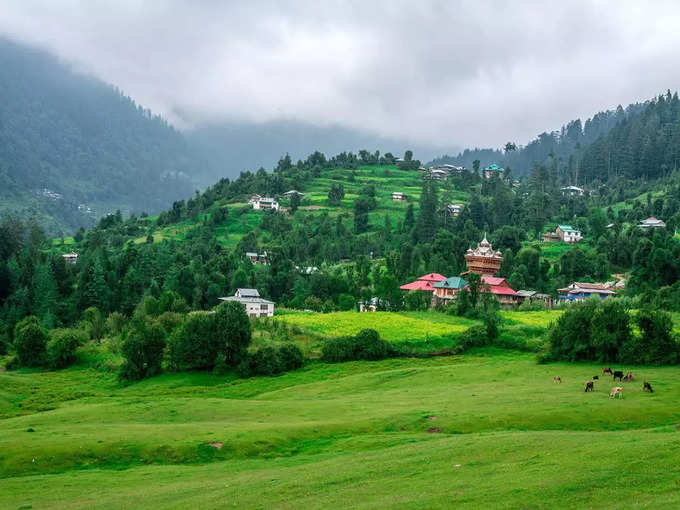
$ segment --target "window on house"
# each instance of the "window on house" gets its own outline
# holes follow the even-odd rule
[[[264,311],[268,311],[268,304],[261,304],[260,307],[260,309]]]

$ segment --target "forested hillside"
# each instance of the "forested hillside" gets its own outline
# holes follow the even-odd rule
[[[71,232],[80,225],[91,226],[99,216],[117,210],[155,212],[168,206],[173,200],[190,194],[194,188],[189,181],[197,164],[182,136],[163,120],[110,86],[73,72],[50,55],[0,39],[0,215],[11,211],[23,217],[36,216],[49,233]]]
[[[601,164],[594,171],[587,148],[602,136],[606,135],[620,123],[634,123],[638,128],[637,133],[641,134],[655,127],[642,120],[657,101],[653,100],[645,103],[631,104],[625,109],[620,106],[614,110],[601,111],[583,123],[580,119],[570,121],[558,131],[544,132],[525,145],[517,147],[510,146],[508,151],[484,148],[467,149],[455,156],[443,156],[434,160],[432,164],[446,163],[466,166],[471,169],[475,160],[479,160],[481,169],[495,162],[508,169],[516,176],[527,175],[536,164],[549,164],[555,166],[556,172],[562,184],[582,185],[596,180],[605,181],[608,175],[608,167]],[[637,177],[631,173],[628,177]]]

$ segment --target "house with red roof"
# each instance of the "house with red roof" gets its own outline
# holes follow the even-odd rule
[[[418,291],[435,292],[434,284],[446,280],[446,277],[440,274],[436,273],[429,273],[418,278],[417,280],[407,284],[400,286],[400,290],[411,291]]]
[[[481,275],[481,292],[488,292],[494,295],[501,305],[512,305],[519,302],[520,298],[517,293],[510,287],[505,278],[486,275]]]

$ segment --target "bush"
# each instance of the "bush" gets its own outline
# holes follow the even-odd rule
[[[204,370],[214,368],[221,347],[219,338],[215,330],[215,322],[213,314],[205,312],[195,312],[189,314],[181,325],[171,335],[168,344],[168,359],[170,367],[175,370]]]
[[[163,328],[167,335],[171,335],[176,328],[182,323],[183,319],[182,314],[175,312],[168,311],[161,314],[157,319],[159,323]]]
[[[138,380],[158,374],[161,370],[165,342],[163,329],[157,322],[145,317],[133,320],[131,331],[122,346],[122,354],[125,359],[119,373],[119,378],[123,380]]]
[[[468,328],[460,335],[458,347],[455,351],[462,352],[474,347],[482,347],[490,344],[490,340],[485,326],[481,325],[476,325]]]
[[[88,333],[90,338],[94,340],[99,340],[104,336],[105,330],[105,321],[100,311],[95,307],[89,307],[83,313],[83,327]]]
[[[258,375],[273,375],[296,369],[302,366],[304,359],[302,353],[298,347],[290,342],[277,347],[269,346],[262,347],[242,360],[237,369],[237,373],[242,377],[248,377]]]
[[[624,347],[621,358],[623,362],[642,364],[658,364],[665,365],[679,363],[680,347],[672,335],[673,323],[670,314],[664,311],[648,309],[644,309],[639,311],[635,320],[640,332],[640,338],[632,338]]]
[[[115,335],[119,335],[123,330],[127,322],[125,315],[119,312],[112,312],[106,320],[106,328],[110,334]]]
[[[394,354],[389,343],[381,339],[376,331],[371,329],[364,329],[354,337],[349,336],[336,338],[326,341],[322,348],[322,360],[333,362],[339,362],[355,360],[377,360],[386,358]]]
[[[17,363],[21,366],[33,367],[42,365],[45,360],[45,356],[46,346],[49,338],[45,329],[41,327],[38,318],[33,316],[28,316],[16,324],[14,331],[14,346],[16,353]]]
[[[74,362],[76,358],[75,354],[78,347],[86,343],[89,339],[87,332],[79,329],[58,329],[50,332],[50,339],[47,344],[46,349],[46,362],[49,367],[53,369],[59,369],[67,367]]]

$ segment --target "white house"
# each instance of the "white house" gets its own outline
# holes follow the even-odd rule
[[[573,243],[578,242],[583,240],[581,232],[568,225],[558,225],[555,232],[560,238],[564,242],[569,243]]]
[[[269,197],[261,197],[258,195],[252,197],[252,201],[253,209],[258,210],[279,210],[279,204],[277,200],[273,198]]]
[[[574,195],[583,196],[585,192],[584,189],[576,186],[569,186],[561,188],[562,193],[565,195],[569,195],[573,196]]]
[[[62,256],[65,262],[72,264],[77,264],[78,254],[74,252],[70,252],[70,253],[63,254]]]
[[[638,227],[642,229],[655,228],[665,228],[666,226],[665,222],[654,217],[650,217],[642,221],[638,226]]]
[[[261,298],[257,289],[238,288],[234,296],[224,297],[218,298],[222,301],[235,301],[244,305],[247,315],[251,317],[270,317],[274,315],[274,311],[275,303]]]
[[[447,208],[450,214],[456,217],[461,213],[464,207],[464,204],[448,204]]]
[[[300,197],[304,196],[304,193],[298,191],[293,189],[294,190],[290,190],[282,194],[283,197],[290,198],[294,195],[296,195]]]
[[[407,201],[407,195],[406,195],[402,192],[394,192],[393,191],[392,196],[393,201]]]

